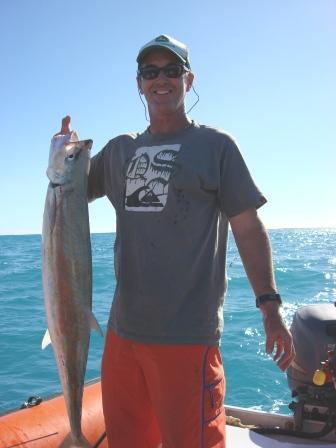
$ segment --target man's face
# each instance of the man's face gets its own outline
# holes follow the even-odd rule
[[[191,87],[194,75],[190,72],[184,73],[178,78],[169,78],[161,70],[157,78],[151,80],[147,80],[139,76],[138,80],[138,87],[145,97],[148,104],[149,111],[153,114],[158,113],[175,113],[178,111],[184,111],[184,100],[186,93]],[[178,59],[171,52],[163,50],[155,50],[147,55],[142,62],[141,67],[147,67],[152,65],[160,68],[172,63],[180,63]]]

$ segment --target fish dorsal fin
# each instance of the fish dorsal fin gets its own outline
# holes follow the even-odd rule
[[[47,329],[43,338],[42,343],[42,350],[46,348],[50,343],[51,345],[51,340],[49,332],[49,330]]]
[[[103,333],[101,328],[96,318],[90,309],[88,311],[88,317],[90,329],[93,330],[93,329],[97,331],[100,335],[101,336],[103,336]]]
[[[71,131],[70,135],[69,142],[77,142],[79,141],[79,137],[76,131]]]

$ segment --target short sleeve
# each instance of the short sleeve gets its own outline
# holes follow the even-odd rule
[[[102,197],[106,194],[105,189],[105,167],[104,158],[106,147],[105,147],[93,157],[91,158],[90,163],[90,169],[88,179],[88,200],[91,201],[98,198]]]
[[[267,202],[265,198],[255,184],[237,145],[229,136],[225,142],[220,165],[220,181],[219,196],[220,208],[226,215],[229,218],[237,215],[252,207],[259,208]]]

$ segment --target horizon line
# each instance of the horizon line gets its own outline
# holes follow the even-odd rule
[[[304,227],[300,226],[298,227],[266,227],[266,230],[320,230],[336,230],[336,226],[326,226],[308,227]],[[42,236],[42,233],[16,233],[10,234],[4,233],[0,233],[0,237],[3,236]],[[94,231],[89,233],[91,234],[89,235],[100,234],[105,234],[116,233],[116,231]],[[230,227],[229,230],[231,231]]]

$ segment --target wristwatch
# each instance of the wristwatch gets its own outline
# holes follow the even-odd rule
[[[267,293],[269,294],[264,294],[256,298],[256,307],[258,308],[263,304],[266,302],[271,301],[275,301],[279,303],[281,306],[282,302],[280,294],[276,293]]]

